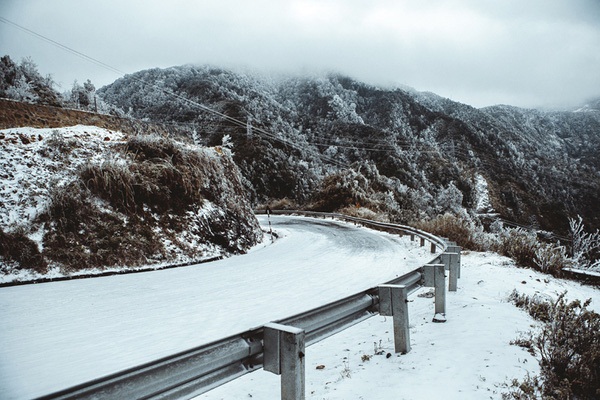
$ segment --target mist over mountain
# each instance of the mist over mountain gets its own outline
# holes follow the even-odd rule
[[[592,228],[600,227],[598,196],[600,192],[600,111],[593,105],[573,111],[542,111],[501,105],[478,109],[437,96],[408,89],[388,89],[372,86],[338,74],[318,77],[291,76],[277,79],[205,66],[188,65],[164,69],[150,69],[126,76],[98,90],[98,94],[105,102],[119,107],[133,117],[188,126],[189,138],[206,145],[229,144],[245,179],[245,185],[256,205],[284,199],[287,205],[322,210],[367,209],[395,221],[409,222],[447,212],[472,214],[495,212],[507,219],[547,230],[566,232],[569,218],[580,214]],[[205,111],[199,104],[223,115]],[[171,96],[170,91],[188,100]]]

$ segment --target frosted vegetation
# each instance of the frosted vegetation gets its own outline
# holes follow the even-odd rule
[[[213,68],[188,65],[166,69],[151,69],[127,76],[98,91],[98,95],[108,103],[118,106],[134,117],[179,124],[195,131],[198,139],[208,144],[220,144],[223,136],[228,135],[233,145],[234,159],[249,182],[253,202],[262,203],[287,199],[290,205],[326,210],[364,207],[392,221],[412,222],[463,209],[469,212],[478,212],[480,182],[486,182],[490,207],[507,219],[539,229],[567,234],[570,219],[581,215],[587,226],[593,229],[600,228],[600,204],[594,199],[600,191],[600,165],[596,155],[600,149],[600,111],[592,107],[585,112],[550,112],[501,106],[478,109],[427,93],[373,87],[337,74],[320,77],[264,77]],[[237,126],[199,108],[195,101],[243,122],[250,121],[255,130],[250,136],[246,126]],[[167,94],[172,90],[193,102],[182,102]],[[277,140],[261,134],[257,127],[270,132]]]
[[[155,135],[131,135],[85,126],[55,129],[14,128],[0,131],[0,276],[2,282],[113,269],[117,270],[199,260],[243,252],[263,239],[252,206],[337,211],[366,218],[407,223],[457,242],[466,249],[496,252],[513,258],[518,264],[560,277],[575,269],[600,274],[600,159],[600,103],[591,103],[574,111],[553,112],[521,109],[503,105],[479,109],[411,89],[379,89],[336,74],[319,77],[260,77],[208,67],[186,66],[137,72],[99,90],[88,80],[61,94],[55,88],[51,77],[41,77],[33,61],[25,58],[19,65],[6,56],[0,58],[0,97],[23,102],[113,114],[175,126],[187,135],[182,141]],[[515,381],[503,398],[597,398],[599,314],[587,309],[591,302],[567,302],[563,295],[551,303],[516,293],[510,299],[542,323],[537,332],[513,342],[540,357],[540,374]],[[205,112],[199,103],[236,120]],[[497,215],[520,224],[523,228],[505,225]],[[176,93],[188,100],[182,101],[168,93]]]
[[[18,128],[1,131],[3,183],[1,194],[2,224],[0,228],[1,272],[9,276],[24,268],[45,275],[57,269],[63,273],[71,273],[84,269],[141,266],[194,261],[243,252],[263,238],[243,188],[241,178],[228,150],[223,148],[203,148],[154,135],[128,136],[94,127],[77,126],[70,128],[48,129]]]
[[[95,96],[96,88],[88,78],[82,85],[75,80],[70,90],[60,93],[55,87],[55,83],[51,75],[44,77],[38,72],[36,63],[31,58],[24,58],[19,64],[6,55],[0,58],[0,97],[29,103],[71,108],[82,110],[109,113],[118,113],[117,109],[106,104]]]

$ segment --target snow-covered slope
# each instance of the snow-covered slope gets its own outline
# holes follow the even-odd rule
[[[79,167],[88,162],[100,163],[113,157],[115,151],[111,150],[115,144],[125,142],[125,134],[91,126],[78,126],[62,128],[13,128],[0,130],[0,176],[2,183],[0,190],[0,227],[6,230],[29,225],[48,206],[49,194],[52,187],[63,185],[72,179]]]
[[[0,282],[56,276],[77,273],[92,273],[96,270],[140,267],[197,260],[244,251],[259,240],[261,235],[238,172],[227,149],[202,147],[152,135],[129,136],[122,133],[96,127],[79,125],[55,129],[13,128],[0,130],[0,230],[2,242],[0,257]],[[15,250],[18,243],[30,240],[44,261],[35,267],[19,259],[20,253]]]

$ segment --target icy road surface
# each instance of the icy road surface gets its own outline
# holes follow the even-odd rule
[[[0,288],[0,399],[30,398],[39,396],[187,349],[310,309],[377,285],[409,271],[432,259],[427,247],[421,248],[407,237],[386,234],[340,222],[309,218],[272,216],[272,226],[280,237],[272,245],[269,238],[246,255],[195,266],[126,275]],[[268,227],[266,216],[259,216],[262,227]]]

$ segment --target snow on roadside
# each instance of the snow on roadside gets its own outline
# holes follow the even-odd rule
[[[421,289],[410,296],[409,312],[410,318],[411,352],[405,355],[394,355],[392,322],[390,318],[376,316],[308,348],[306,354],[306,399],[381,399],[500,399],[511,381],[539,371],[538,361],[524,349],[509,343],[535,328],[536,322],[525,312],[512,305],[507,299],[512,290],[531,295],[535,294],[552,298],[565,291],[569,299],[592,299],[591,309],[600,310],[600,290],[571,281],[562,280],[532,270],[517,268],[512,260],[492,253],[465,253],[462,258],[462,274],[457,292],[447,294],[447,322],[442,324],[432,323],[434,301],[426,295],[431,289]],[[268,399],[279,398],[279,377],[260,370],[201,395],[200,399]]]

